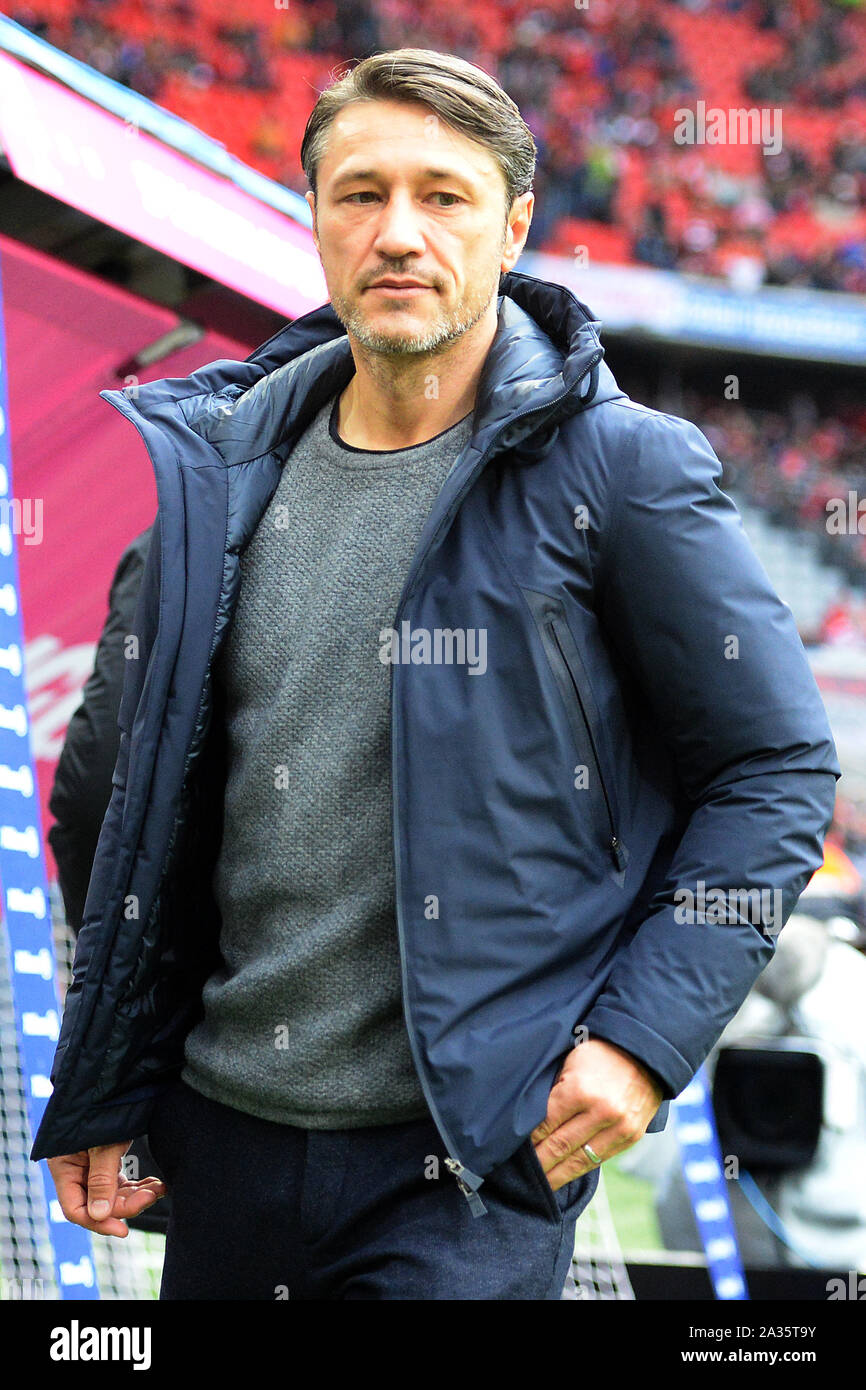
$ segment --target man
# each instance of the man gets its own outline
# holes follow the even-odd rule
[[[773,953],[774,938],[820,860],[839,770],[830,730],[790,612],[774,593],[718,480],[720,464],[696,427],[631,403],[605,367],[593,317],[563,288],[513,272],[532,218],[533,139],[513,103],[490,77],[459,58],[411,48],[366,59],[318,99],[301,150],[330,302],[279,333],[243,363],[215,362],[190,376],[103,395],[141,430],[157,475],[160,498],[119,717],[121,744],[51,1078],[55,1084],[31,1156],[48,1157],[66,1217],[108,1235],[165,1190],[154,1178],[124,1182],[116,1170],[131,1137],[145,1131],[173,1197],[162,1298],[559,1298],[578,1217],[597,1187],[599,1164],[658,1127]]]

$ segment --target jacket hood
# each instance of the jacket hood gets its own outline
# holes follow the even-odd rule
[[[212,447],[227,466],[243,463],[276,449],[288,452],[324,404],[347,385],[356,368],[345,329],[329,302],[285,326],[242,362],[220,358],[184,378],[166,378],[120,390],[103,390],[99,394],[133,420],[136,414],[173,435],[184,426]],[[601,326],[589,309],[564,287],[513,271],[501,277],[497,328],[479,383],[469,449],[483,453],[495,434],[514,421],[498,443],[507,448],[542,424],[549,430],[565,418],[602,401],[623,396],[605,363],[598,334]],[[515,418],[531,413],[533,418],[521,426]]]

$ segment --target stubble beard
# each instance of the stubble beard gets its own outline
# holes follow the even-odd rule
[[[419,332],[407,333],[393,327],[390,331],[382,331],[371,326],[361,306],[364,291],[357,301],[338,294],[331,299],[331,305],[338,319],[362,347],[373,353],[388,357],[431,354],[441,351],[472,328],[482,318],[499,286],[500,271],[498,264],[484,286],[474,293],[470,290],[461,302],[452,309],[439,312],[434,320]],[[397,321],[398,310],[393,310],[393,322]]]

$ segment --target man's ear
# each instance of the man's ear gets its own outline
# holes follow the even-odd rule
[[[534,205],[534,193],[530,191],[515,198],[509,215],[509,223],[506,233],[505,242],[512,242],[502,257],[501,273],[507,273],[514,268],[524,247],[531,222]]]
[[[314,241],[318,250],[318,240],[316,228],[316,212],[315,197],[314,193],[310,189],[304,196],[311,210],[313,221],[313,229],[312,227]]]

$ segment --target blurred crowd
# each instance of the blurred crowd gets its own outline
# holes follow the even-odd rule
[[[698,422],[724,464],[724,484],[738,489],[781,522],[814,531],[820,539],[820,558],[846,572],[853,581],[866,574],[866,398],[840,390],[833,399],[820,403],[810,391],[793,392],[777,409],[757,409],[687,391],[681,414]]]
[[[299,193],[307,190],[297,156],[304,121],[335,65],[383,49],[417,45],[457,53],[493,73],[518,103],[538,145],[537,201],[528,249],[572,252],[576,238],[600,261],[617,260],[729,278],[744,286],[767,283],[866,293],[866,9],[856,0],[561,0],[528,5],[522,0],[467,0],[459,7],[432,7],[417,0],[297,0],[252,11],[236,0],[32,0],[11,7],[11,17],[58,47],[212,132],[234,153]],[[780,108],[783,118],[781,149],[769,155],[756,145],[676,144],[676,110],[695,108],[700,99],[710,108]],[[252,104],[232,102],[245,92]]]

